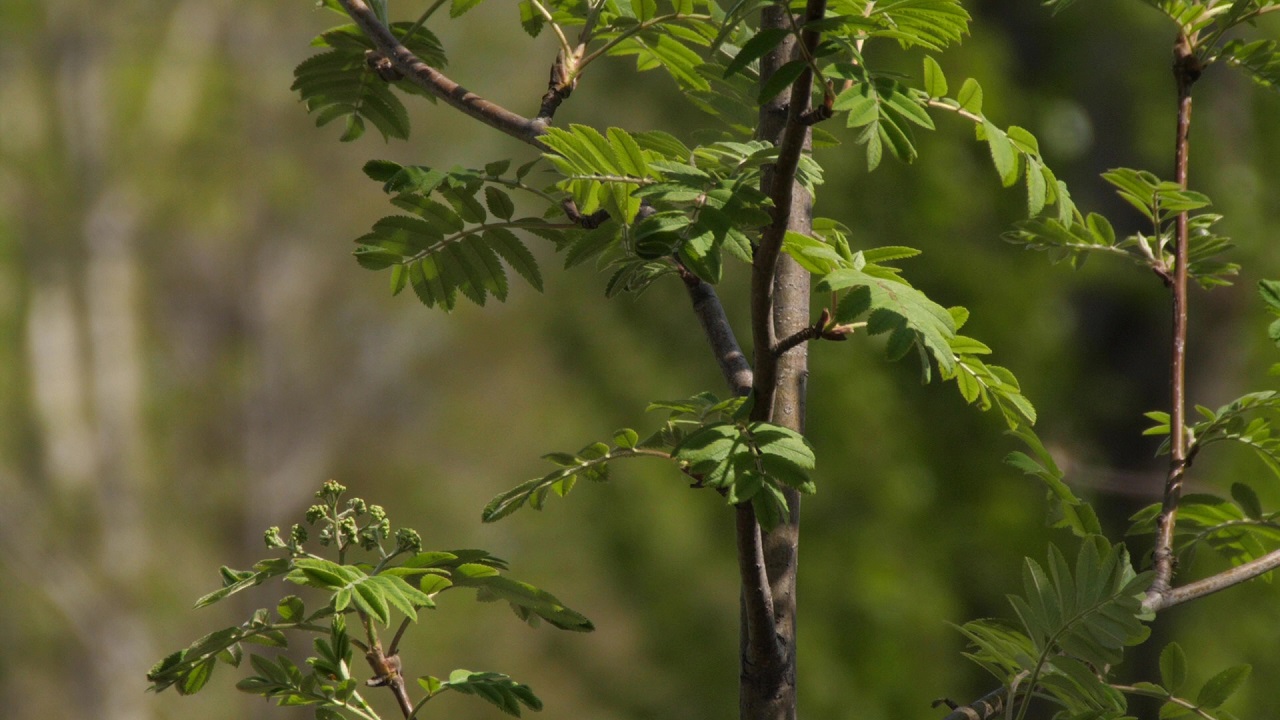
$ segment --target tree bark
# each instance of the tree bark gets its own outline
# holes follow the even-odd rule
[[[812,198],[794,179],[797,155],[809,149],[811,133],[801,119],[810,104],[812,76],[807,70],[796,83],[794,92],[785,91],[761,107],[756,136],[780,147],[778,164],[764,174],[764,189],[774,201],[774,223],[763,232],[754,262],[752,291],[755,398],[753,417],[803,432],[807,370],[807,347],[803,342],[783,353],[775,354],[776,338],[787,337],[810,325],[810,275],[779,250],[787,230],[811,234]],[[762,532],[750,506],[739,507],[739,550],[744,582],[742,599],[740,713],[742,720],[793,720],[796,716],[796,578],[798,554],[800,493],[787,489],[788,518],[771,532]],[[760,60],[761,82],[766,81],[780,66],[797,56],[797,44],[794,35]],[[792,28],[785,5],[772,5],[762,12],[761,28]],[[763,603],[754,600],[749,568],[757,557],[763,561],[767,597]],[[753,631],[763,611],[771,625],[772,633]],[[811,2],[808,14],[822,17],[823,2]]]

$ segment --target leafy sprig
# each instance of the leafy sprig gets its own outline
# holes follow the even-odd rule
[[[602,442],[592,443],[576,453],[551,453],[543,457],[559,467],[546,475],[528,481],[492,499],[481,516],[486,523],[502,518],[527,504],[540,510],[550,495],[565,496],[580,478],[598,482],[608,481],[610,463],[623,458],[652,457],[671,461],[698,487],[711,487],[722,493],[730,504],[751,503],[766,527],[773,527],[784,515],[788,507],[782,489],[788,486],[809,494],[817,489],[808,475],[816,463],[812,449],[799,433],[770,423],[748,421],[749,403],[742,397],[721,400],[706,392],[686,400],[651,402],[648,410],[668,412],[666,423],[644,439],[629,427],[614,432],[612,445]]]
[[[1134,572],[1123,545],[1111,546],[1099,536],[1083,541],[1073,567],[1055,546],[1050,546],[1047,568],[1028,558],[1023,566],[1023,594],[1008,596],[1019,622],[1018,626],[991,620],[972,621],[959,628],[973,646],[967,656],[1009,686],[1011,716],[1025,718],[1032,695],[1046,698],[1063,709],[1060,717],[1120,717],[1126,708],[1124,695],[1109,682],[1109,669],[1121,659],[1124,648],[1143,642],[1150,633],[1144,622],[1152,616],[1142,609],[1142,596],[1153,574]]]
[[[315,705],[318,718],[342,718],[346,712],[367,720],[380,717],[358,692],[359,683],[352,675],[351,662],[354,648],[363,651],[375,673],[368,686],[391,685],[406,712],[409,708],[398,651],[399,639],[409,624],[419,621],[419,610],[436,608],[435,596],[452,588],[474,588],[479,602],[505,601],[519,618],[534,626],[544,621],[563,630],[592,631],[592,622],[544,590],[505,576],[506,562],[481,550],[423,551],[418,533],[408,527],[393,530],[384,510],[359,498],[343,499],[346,487],[329,480],[316,495],[319,501],[307,511],[304,524],[294,525],[286,541],[277,527],[263,534],[268,548],[284,552],[284,556],[265,559],[246,572],[222,568],[223,587],[199,599],[197,607],[208,605],[277,577],[320,593],[320,602],[309,609],[301,596],[290,594],[279,599],[274,612],[259,608],[246,623],[213,632],[158,662],[147,675],[154,692],[174,687],[182,694],[193,694],[205,686],[218,662],[239,668],[244,656],[243,643],[282,648],[297,634],[313,634],[312,654],[302,668],[283,655],[272,658],[250,653],[250,663],[255,673],[237,683],[239,690],[276,700],[279,705]],[[426,700],[449,689],[478,696],[518,717],[521,706],[537,710],[541,705],[530,689],[500,674],[455,671],[445,683],[427,675],[419,680],[428,693],[412,712],[416,714]],[[308,550],[308,526],[316,530],[318,545],[329,549],[336,559],[327,559]],[[401,621],[389,648],[384,651],[377,627],[388,627],[397,616]],[[355,617],[365,634],[363,640],[348,635],[347,617]],[[367,560],[348,562],[349,552],[370,555]]]

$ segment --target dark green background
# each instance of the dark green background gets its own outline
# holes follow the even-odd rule
[[[225,669],[195,698],[143,695],[149,664],[206,631],[242,620],[281,588],[194,612],[190,603],[216,585],[218,564],[246,567],[262,555],[262,528],[296,522],[322,480],[333,477],[421,531],[428,548],[482,546],[512,561],[512,575],[550,589],[598,624],[591,636],[525,628],[503,608],[450,595],[417,627],[404,652],[409,673],[441,675],[456,667],[506,672],[538,690],[549,718],[727,719],[736,716],[737,602],[730,515],[715,494],[693,492],[668,468],[636,462],[615,467],[614,481],[484,527],[478,511],[491,496],[543,470],[541,452],[575,449],[622,426],[652,429],[645,403],[723,387],[677,282],[668,279],[640,298],[602,302],[605,277],[586,266],[563,273],[549,247],[536,246],[548,282],[544,295],[519,286],[508,303],[441,314],[387,292],[386,276],[358,269],[349,242],[392,208],[359,168],[371,156],[443,166],[532,157],[529,150],[444,108],[411,99],[416,133],[408,143],[336,143],[337,128],[315,129],[287,87],[311,37],[335,17],[304,2],[7,0],[0,8],[0,648],[0,691],[8,718],[299,717],[238,693]],[[1044,557],[1046,532],[1041,489],[1000,462],[1015,446],[996,417],[965,406],[952,386],[921,386],[912,363],[886,364],[876,342],[814,346],[809,429],[819,455],[818,496],[806,499],[800,568],[800,714],[813,719],[934,718],[933,698],[967,699],[990,688],[949,623],[1009,614],[1003,595],[1016,590],[1022,556]],[[889,159],[871,176],[853,145],[826,151],[818,212],[849,224],[856,247],[913,244],[926,254],[904,263],[909,278],[941,303],[973,310],[966,332],[989,343],[1040,410],[1039,430],[1079,492],[1095,499],[1117,536],[1128,514],[1157,497],[1163,471],[1140,414],[1164,404],[1168,302],[1157,278],[1100,257],[1076,273],[999,240],[1022,211],[1022,192],[1002,189],[970,125],[944,116],[910,168]],[[954,87],[967,75],[982,80],[990,118],[1030,129],[1082,208],[1106,212],[1122,233],[1139,227],[1097,176],[1122,164],[1171,175],[1173,130],[1172,27],[1139,3],[1084,2],[1056,20],[1029,1],[974,3],[973,37],[941,58]],[[1276,358],[1253,285],[1280,272],[1274,237],[1280,222],[1280,99],[1217,67],[1197,86],[1191,184],[1214,198],[1245,268],[1236,287],[1192,294],[1191,400],[1211,406],[1274,383],[1264,371]],[[1244,718],[1269,716],[1280,671],[1280,609],[1273,586],[1256,584],[1162,614],[1129,679],[1155,679],[1151,658],[1173,636],[1184,643],[1196,681],[1236,661],[1255,664],[1255,678],[1231,708]],[[492,1],[455,23],[438,23],[456,80],[524,114],[535,111],[555,49],[550,38],[521,35],[513,3]],[[638,75],[625,60],[595,65],[556,120],[682,133],[701,121],[661,72]],[[1198,459],[1193,487],[1224,492],[1235,479],[1254,479],[1270,508],[1280,499],[1274,479],[1246,453],[1228,449]],[[745,337],[744,268],[731,268],[720,294]],[[499,717],[476,699],[444,697],[427,717]],[[870,56],[915,75],[920,60],[885,47]],[[1221,567],[1205,554],[1183,577]]]

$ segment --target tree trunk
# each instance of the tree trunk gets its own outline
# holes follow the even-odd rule
[[[742,605],[740,709],[741,720],[794,720],[796,714],[796,582],[800,503],[799,492],[786,489],[790,517],[771,531],[762,535],[749,506],[739,509],[739,552],[744,553],[743,536],[754,532],[759,539],[756,551],[762,556],[771,607],[772,633],[751,633],[751,587],[745,584]],[[753,417],[803,432],[807,375],[807,346],[801,343],[773,361],[761,357],[771,353],[777,338],[787,337],[809,325],[810,275],[784,253],[772,265],[771,277],[757,277],[752,289],[756,296],[769,287],[773,301],[762,303],[758,296],[752,299],[756,313],[767,307],[768,332],[753,332],[753,351],[756,357],[756,393]],[[782,229],[811,234],[812,198],[788,173],[765,172],[764,190],[776,199],[774,184],[778,181],[793,183],[786,207],[775,206],[775,233],[766,232],[760,247],[771,241],[781,245]],[[788,127],[808,106],[808,73],[800,81],[802,108],[791,108],[792,94],[786,90],[761,107],[757,137],[781,146]],[[793,36],[761,59],[761,83],[797,53]],[[761,28],[790,28],[785,6],[774,5],[763,10]],[[803,130],[803,147],[808,150],[810,132]],[[757,252],[757,275],[761,257]]]

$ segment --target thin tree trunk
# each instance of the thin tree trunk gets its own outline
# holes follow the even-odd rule
[[[779,250],[785,230],[811,234],[812,198],[794,179],[794,164],[788,171],[781,151],[777,170],[765,173],[764,188],[775,201],[775,224],[762,236],[753,274],[753,351],[755,355],[755,403],[753,417],[803,432],[807,375],[807,349],[804,342],[775,358],[775,338],[789,336],[811,324],[809,317],[810,275]],[[749,505],[739,509],[739,553],[745,555],[748,546],[763,562],[768,597],[764,603],[772,632],[752,631],[752,622],[759,623],[759,608],[753,607],[752,586],[745,583],[742,603],[740,717],[744,720],[793,720],[796,716],[796,578],[798,553],[800,498],[797,491],[787,489],[788,519],[769,532],[762,534]],[[808,108],[810,76],[807,71],[797,84],[798,93],[784,92],[761,107],[757,136],[782,147],[790,143],[797,150],[808,150],[811,132],[796,123]],[[797,54],[794,36],[761,59],[761,82]],[[791,28],[785,6],[774,5],[763,10],[761,28]],[[788,183],[790,188],[775,187],[779,182]]]

